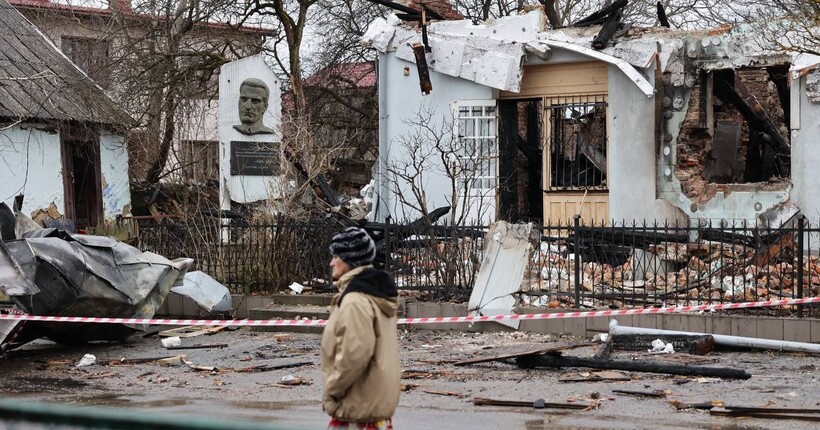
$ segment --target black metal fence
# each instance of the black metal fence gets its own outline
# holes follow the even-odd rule
[[[525,306],[613,308],[757,301],[770,299],[820,296],[820,228],[799,217],[776,229],[756,227],[745,223],[715,223],[695,227],[652,224],[622,223],[603,226],[585,225],[578,220],[572,225],[535,227],[541,230],[540,240],[532,243],[520,292],[520,303]],[[195,269],[205,271],[237,293],[276,293],[295,282],[318,289],[330,289],[327,246],[331,235],[344,227],[330,220],[295,223],[280,219],[275,222],[225,226],[219,221],[144,223],[140,225],[139,246],[170,258],[189,257],[196,259]],[[433,301],[464,301],[468,299],[482,260],[487,226],[462,227],[442,226],[413,227],[370,223],[367,228],[377,241],[377,262],[395,275],[403,294]],[[800,313],[820,314],[816,304],[798,307]]]

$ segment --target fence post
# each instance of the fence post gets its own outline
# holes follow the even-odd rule
[[[797,215],[798,230],[797,245],[797,260],[798,265],[797,270],[797,298],[802,299],[804,292],[803,290],[804,286],[803,271],[804,273],[804,242],[805,220],[805,215],[801,213]],[[797,305],[797,318],[803,318],[804,305]]]
[[[392,245],[390,241],[391,239],[390,229],[391,223],[391,218],[389,215],[385,220],[384,228],[384,232],[385,250],[385,257],[384,270],[392,273],[391,266],[391,253]]]
[[[580,261],[581,263],[580,254],[580,238],[579,234],[580,220],[580,214],[575,214],[573,218],[574,224],[574,264],[575,304],[576,308],[580,308]]]

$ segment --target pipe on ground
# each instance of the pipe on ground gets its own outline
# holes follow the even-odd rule
[[[799,352],[816,353],[820,353],[820,344],[807,343],[790,341],[784,341],[725,335],[654,329],[635,327],[619,326],[617,320],[612,319],[609,324],[609,333],[613,336],[618,335],[635,334],[658,335],[671,335],[675,334],[694,335],[712,335],[715,345],[720,345],[745,348]]]

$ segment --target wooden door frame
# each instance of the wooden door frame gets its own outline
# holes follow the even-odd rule
[[[94,174],[94,207],[89,213],[89,226],[98,226],[104,221],[104,214],[102,198],[102,181],[100,152],[100,134],[97,127],[86,124],[75,124],[71,123],[63,125],[60,129],[60,148],[63,171],[64,203],[64,216],[76,222],[76,198],[72,176],[75,170],[73,159],[73,149],[77,142],[84,142],[91,145],[92,151]]]

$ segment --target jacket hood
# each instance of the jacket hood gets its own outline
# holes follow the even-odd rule
[[[390,317],[396,316],[398,308],[398,291],[394,279],[388,272],[374,268],[373,266],[364,266],[352,270],[344,275],[339,280],[339,288],[340,292],[336,301],[336,305],[341,305],[342,301],[347,294],[354,292],[362,293],[368,295],[373,303],[375,303],[380,310],[385,316]]]

